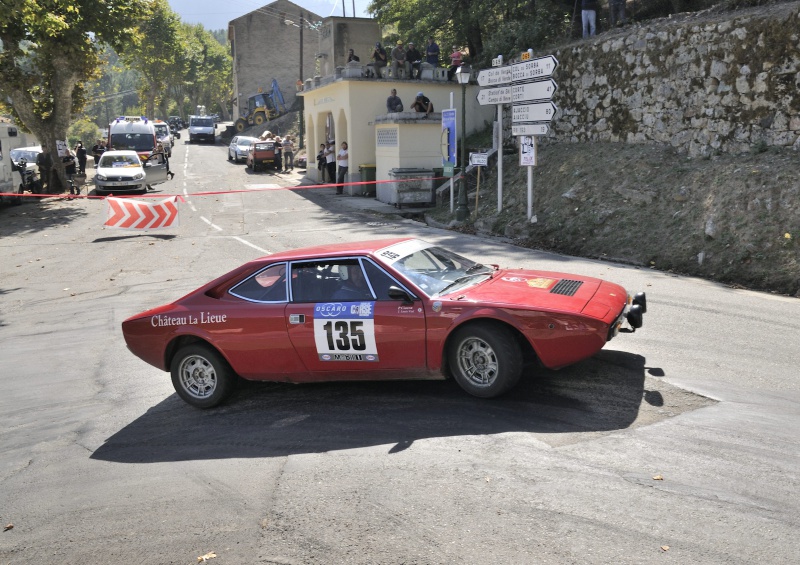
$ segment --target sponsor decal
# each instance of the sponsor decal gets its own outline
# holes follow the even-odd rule
[[[397,311],[398,314],[413,314],[415,309],[411,306],[398,306]]]
[[[432,309],[434,312],[438,312],[441,311],[442,307],[442,302],[438,301],[434,301],[432,305]]]
[[[211,324],[225,323],[227,320],[227,314],[213,314],[209,312],[201,312],[199,317],[191,314],[180,316],[169,316],[157,315],[151,317],[151,327],[157,327],[175,326],[188,325]]]
[[[549,288],[552,284],[556,282],[556,279],[548,278],[536,278],[534,279],[527,280],[527,284],[531,287],[536,288]]]
[[[320,360],[327,361],[339,361],[362,362],[374,362],[378,361],[378,357],[375,355],[353,354],[324,354],[320,356]]]
[[[514,283],[525,282],[527,281],[527,279],[522,277],[502,277],[502,279],[501,280]]]

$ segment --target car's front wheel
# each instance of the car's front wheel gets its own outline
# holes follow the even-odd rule
[[[198,408],[210,408],[218,405],[224,401],[234,390],[237,378],[234,372],[218,352],[206,344],[191,344],[181,348],[172,359],[171,368],[171,375],[174,388],[180,397],[189,404]]]
[[[458,329],[452,337],[448,351],[448,364],[452,374],[460,386],[471,395],[484,398],[491,398],[502,394],[517,384],[522,371],[522,353],[512,332],[502,325],[492,324],[473,323]]]

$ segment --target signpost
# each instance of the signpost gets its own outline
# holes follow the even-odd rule
[[[512,136],[541,136],[546,135],[549,131],[549,125],[546,123],[538,123],[534,124],[512,124]]]
[[[552,99],[558,87],[552,77],[544,80],[530,83],[512,84],[510,93],[512,102],[545,101]]]
[[[512,66],[507,66],[505,67],[494,67],[490,69],[481,70],[478,74],[477,79],[479,86],[491,86],[510,83],[512,80]]]
[[[480,90],[476,96],[476,98],[480,105],[490,105],[510,103],[512,102],[512,86],[503,86],[501,87],[485,89]]]
[[[539,103],[516,105],[512,107],[512,123],[527,122],[550,122],[554,116],[557,108],[553,102],[543,102]]]
[[[477,166],[487,166],[488,160],[488,153],[470,153],[469,155],[470,165]]]
[[[502,123],[502,105],[512,103],[512,135],[520,137],[520,166],[528,166],[528,217],[531,222],[537,222],[532,212],[533,190],[532,166],[536,165],[536,136],[546,135],[549,131],[549,123],[554,117],[559,108],[551,101],[558,87],[556,83],[551,77],[558,65],[556,58],[550,55],[533,59],[533,49],[521,53],[522,62],[507,66],[502,66],[502,56],[492,60],[492,68],[478,72],[477,81],[480,87],[497,86],[479,91],[476,97],[480,105],[497,105],[498,123]],[[498,160],[498,212],[502,211],[502,142],[500,145]],[[485,154],[481,163],[479,154],[470,154],[471,165],[485,166]]]
[[[515,82],[540,78],[546,78],[551,76],[558,65],[558,62],[552,54],[547,56],[538,58],[511,65],[512,80]]]

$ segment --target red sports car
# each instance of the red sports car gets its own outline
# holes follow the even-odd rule
[[[416,239],[396,239],[320,246],[279,253],[251,261],[174,302],[133,316],[121,324],[128,349],[145,361],[171,374],[175,390],[188,404],[205,409],[220,404],[232,391],[238,379],[296,382],[373,379],[439,379],[452,375],[466,392],[479,397],[495,397],[517,384],[525,361],[532,358],[548,368],[560,368],[592,356],[620,331],[632,331],[641,326],[647,303],[643,292],[630,297],[621,286],[598,279],[553,272],[505,270],[477,263],[438,246]]]

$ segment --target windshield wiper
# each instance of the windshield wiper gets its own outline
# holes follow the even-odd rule
[[[472,273],[474,274],[469,274],[460,277],[456,279],[437,292],[436,295],[442,295],[449,289],[469,279],[473,278],[477,276],[483,276],[487,273]]]

